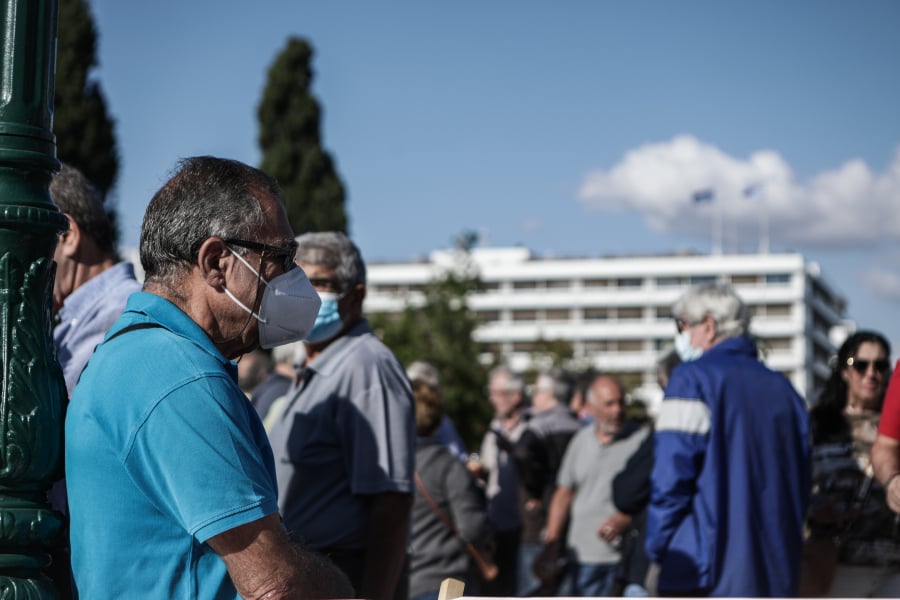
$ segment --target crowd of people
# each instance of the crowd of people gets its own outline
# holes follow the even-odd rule
[[[51,196],[71,223],[56,249],[54,342],[70,396],[65,428],[65,477],[49,493],[53,507],[69,515],[68,545],[55,551],[52,576],[63,598],[348,598],[434,600],[445,577],[464,580],[468,596],[900,596],[900,368],[891,380],[890,344],[877,331],[854,332],[839,347],[827,385],[817,398],[803,400],[784,376],[765,366],[750,330],[750,310],[729,285],[711,284],[690,288],[674,304],[673,348],[657,365],[664,396],[655,419],[633,417],[627,407],[628,390],[614,374],[577,375],[553,368],[528,380],[502,364],[491,371],[485,399],[495,412],[477,452],[468,452],[446,411],[439,370],[423,360],[403,366],[363,317],[367,270],[358,247],[342,232],[293,234],[274,178],[239,162],[211,157],[184,159],[147,205],[140,241],[143,287],[129,264],[115,259],[112,230],[95,187],[66,165],[51,184]]]

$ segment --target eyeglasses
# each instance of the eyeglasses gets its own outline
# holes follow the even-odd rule
[[[676,317],[674,318],[678,334],[679,333],[682,333],[684,329],[694,324],[692,324],[681,318]]]
[[[884,359],[870,360],[858,359],[854,357],[848,357],[846,364],[854,369],[858,373],[862,375],[866,374],[870,365],[871,364],[876,372],[881,373],[886,373],[890,366],[889,360]]]
[[[295,261],[298,245],[296,241],[292,241],[285,247],[281,247],[245,240],[231,238],[223,240],[228,244],[259,251],[263,253],[282,258],[282,266],[285,272],[291,270],[295,265]]]
[[[341,294],[342,288],[341,282],[333,278],[328,278],[310,277],[309,280],[313,287],[317,290],[319,290]]]

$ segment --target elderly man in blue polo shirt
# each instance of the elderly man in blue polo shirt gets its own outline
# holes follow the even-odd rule
[[[269,431],[275,456],[281,509],[287,529],[308,546],[332,558],[348,575],[360,597],[381,600],[407,597],[408,577],[403,570],[409,536],[416,437],[413,400],[409,381],[401,364],[376,336],[362,315],[366,272],[359,250],[343,233],[327,232],[300,235],[297,259],[323,300],[314,327],[306,339],[307,358],[283,408]]]
[[[273,457],[262,423],[238,385],[235,359],[259,346],[269,347],[303,338],[313,321],[320,302],[304,273],[294,264],[295,246],[276,181],[260,171],[237,162],[208,156],[183,160],[176,173],[150,201],[142,227],[140,253],[146,276],[144,291],[131,295],[123,314],[91,358],[72,397],[66,419],[65,455],[70,506],[72,561],[75,582],[80,598],[182,598],[187,599],[348,597],[349,585],[333,565],[291,543],[279,520]]]

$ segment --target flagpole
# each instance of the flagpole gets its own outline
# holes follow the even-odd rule
[[[763,204],[760,217],[761,221],[760,228],[760,235],[759,250],[760,254],[769,254],[769,229],[768,206],[765,195],[764,194],[761,198]]]
[[[721,198],[717,204],[718,204],[715,217],[713,218],[714,224],[714,242],[713,255],[719,255],[723,254],[724,230],[724,203]]]

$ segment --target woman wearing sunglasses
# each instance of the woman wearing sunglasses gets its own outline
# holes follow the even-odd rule
[[[875,331],[858,331],[842,344],[832,365],[831,375],[810,414],[810,427],[813,445],[813,490],[808,518],[809,534],[805,550],[804,583],[812,585],[800,591],[806,595],[841,597],[864,597],[896,595],[900,581],[900,547],[893,515],[886,506],[883,487],[874,479],[870,455],[877,432],[885,391],[890,375],[890,346],[885,337]]]

